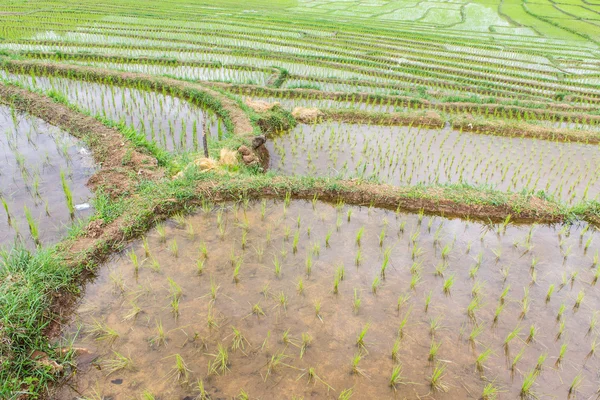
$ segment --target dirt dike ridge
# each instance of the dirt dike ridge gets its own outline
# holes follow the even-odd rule
[[[428,109],[446,112],[483,114],[487,111],[488,115],[493,115],[495,111],[502,112],[512,112],[514,117],[520,116],[524,118],[526,114],[541,117],[546,120],[552,117],[592,122],[593,121],[600,122],[600,115],[590,114],[583,112],[591,109],[559,103],[555,104],[549,103],[535,103],[545,105],[549,108],[533,108],[493,103],[482,104],[463,102],[446,102],[436,103],[426,100],[406,96],[380,95],[364,93],[330,92],[312,89],[282,89],[262,87],[253,85],[234,84],[218,82],[203,82],[204,85],[218,87],[236,93],[252,96],[269,96],[287,98],[307,98],[342,101],[352,101],[375,104],[383,101],[383,105],[390,101],[389,105],[402,106],[419,105]]]
[[[68,78],[90,81],[107,81],[117,84],[121,83],[133,85],[139,84],[148,87],[153,90],[167,90],[173,95],[192,101],[200,101],[202,105],[212,109],[222,118],[231,122],[235,134],[241,136],[253,136],[254,129],[250,120],[246,114],[235,101],[216,91],[202,85],[178,80],[139,73],[123,72],[99,68],[71,65],[67,65],[34,61],[10,60],[5,60],[1,67],[13,73],[29,73],[33,72],[50,75],[56,75]]]
[[[142,152],[124,138],[122,134],[117,130],[106,126],[94,118],[76,112],[64,105],[55,102],[48,97],[39,95],[24,89],[0,83],[0,101],[20,111],[26,112],[66,131],[78,138],[85,140],[90,148],[95,162],[100,166],[99,170],[89,178],[88,185],[94,190],[102,186],[111,196],[117,196],[132,191],[140,179],[158,179],[164,177],[164,170],[158,167],[157,161],[153,156]]]

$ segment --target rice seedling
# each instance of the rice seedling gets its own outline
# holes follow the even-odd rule
[[[127,313],[123,316],[123,321],[128,321],[135,320],[137,317],[142,311],[142,310],[135,301],[130,302],[131,307]]]
[[[551,284],[548,289],[547,291],[546,298],[546,303],[548,303],[550,301],[555,288],[554,284]]]
[[[285,351],[281,351],[272,355],[266,366],[267,371],[263,379],[266,383],[270,375],[271,375],[282,367],[286,367],[291,368],[290,364],[283,362],[290,357],[283,352]]]
[[[112,343],[119,338],[119,333],[105,323],[96,319],[92,319],[92,324],[88,325],[86,329],[87,333],[99,341],[103,341],[108,343]]]
[[[255,315],[258,317],[262,316],[266,316],[266,315],[259,303],[255,303],[257,304],[252,305],[251,315]]]
[[[226,347],[219,343],[217,348],[217,352],[213,354],[207,354],[214,359],[208,362],[208,375],[222,375],[229,371],[229,355]]]
[[[189,382],[189,376],[190,370],[180,354],[175,354],[174,356],[175,360],[175,364],[171,370],[170,377],[175,381],[183,384]]]
[[[363,352],[368,355],[368,352],[366,346],[365,337],[370,327],[370,323],[366,323],[359,333],[356,340],[356,345],[359,349],[359,351]]]
[[[536,335],[538,330],[536,326],[535,325],[531,325],[530,327],[529,334],[525,342],[528,344],[535,340]]]
[[[512,361],[511,366],[511,372],[514,373],[516,369],[516,367],[518,363],[523,356],[525,351],[525,347],[523,347],[515,356]]]
[[[574,396],[579,392],[584,378],[580,371],[574,378],[570,385],[568,393],[569,393],[569,397]]]
[[[306,333],[302,333],[302,339],[300,347],[300,358],[302,359],[308,348],[309,348],[312,341],[312,337],[309,333],[305,332]]]
[[[66,179],[65,172],[61,169],[60,174],[60,175],[62,187],[64,193],[67,206],[72,219],[74,217],[74,213],[75,209],[72,191],[71,190]]]
[[[397,311],[399,312],[402,307],[407,303],[410,298],[410,294],[399,295],[397,302]]]
[[[358,314],[360,307],[361,304],[361,300],[358,294],[358,291],[355,287],[354,289],[353,310],[355,314]]]
[[[408,323],[408,320],[410,316],[412,308],[408,308],[410,309],[405,313],[404,317],[400,323],[399,325],[398,332],[398,336],[399,338],[403,338],[405,333],[404,330],[406,327]]]
[[[27,206],[25,204],[24,209],[25,216],[29,227],[29,228],[31,236],[37,246],[41,245],[41,243],[39,239],[39,230],[38,225]]]
[[[196,263],[196,272],[198,276],[199,276],[203,275],[205,268],[205,259],[198,259]]]
[[[304,283],[302,278],[300,277],[297,282],[296,285],[296,290],[299,295],[303,295],[304,293]]]
[[[449,390],[449,386],[444,382],[444,378],[446,373],[446,366],[440,363],[437,363],[434,368],[432,373],[429,377],[429,386],[433,392],[446,392]]]
[[[431,337],[435,337],[435,333],[440,329],[442,328],[442,318],[443,317],[439,316],[434,318],[430,318],[429,321],[430,330],[429,332]]]
[[[454,284],[455,275],[453,274],[446,279],[443,284],[443,291],[445,295],[450,295],[451,289]]]
[[[585,295],[585,293],[582,289],[578,294],[574,304],[573,309],[575,310],[579,309]]]
[[[592,341],[590,345],[590,350],[588,354],[586,355],[586,359],[590,358],[594,356],[595,356],[598,345],[597,338],[596,336]]]
[[[231,350],[234,352],[238,350],[244,351],[245,349],[246,344],[250,346],[250,344],[246,337],[242,334],[240,330],[233,326],[231,326],[232,331],[232,339]]]
[[[470,333],[468,338],[469,342],[473,345],[475,345],[477,339],[485,329],[485,326],[482,324],[475,324],[472,329]]]
[[[162,346],[166,346],[167,342],[167,338],[166,334],[167,334],[164,329],[161,321],[157,319],[156,324],[156,332],[157,332],[156,336],[155,336],[150,339],[150,343],[151,345],[155,345],[158,347]]]
[[[116,351],[113,351],[114,358],[104,360],[101,364],[103,370],[106,374],[107,377],[118,371],[125,370],[133,370],[135,367],[133,362],[131,358],[124,355]]]
[[[566,305],[563,303],[562,302],[557,313],[557,317],[556,320],[559,321],[563,318],[564,311],[566,310]]]
[[[344,389],[344,390],[340,392],[340,394],[338,398],[338,400],[350,400],[354,393],[352,388],[347,388],[349,389]]]
[[[317,375],[316,370],[314,367],[310,367],[306,369],[303,372],[297,379],[298,380],[305,376],[307,376],[308,383],[312,383],[317,384],[315,383],[319,382],[326,386],[328,390],[335,390],[330,385]]]
[[[356,240],[355,238],[356,245],[360,247],[361,243],[361,240],[364,233],[364,227],[362,227],[357,231],[356,236]]]
[[[566,324],[565,320],[564,319],[560,321],[559,325],[559,329],[556,336],[556,340],[560,339],[563,335],[565,330]]]
[[[206,390],[204,386],[204,382],[200,379],[199,378],[194,386],[195,392],[197,392],[198,393],[194,399],[195,400],[210,400],[210,397]]]
[[[485,363],[493,353],[491,349],[492,348],[487,348],[487,349],[483,351],[477,356],[476,361],[476,368],[479,373],[482,374],[485,368]]]
[[[555,363],[555,364],[557,367],[561,366],[562,362],[564,359],[568,346],[568,344],[567,343],[563,343],[560,348],[559,353],[559,354]]]
[[[542,353],[538,358],[535,369],[536,372],[539,373],[542,371],[544,363],[547,358],[547,353]]]
[[[164,225],[159,223],[159,224],[156,225],[155,229],[159,237],[159,242],[164,243],[166,242],[166,231]]]
[[[379,276],[375,276],[371,286],[372,293],[375,295],[375,293],[376,295],[380,285],[380,281]]]
[[[538,376],[538,372],[534,369],[524,376],[523,382],[521,386],[521,390],[520,394],[522,398],[537,398],[532,390],[536,380]]]
[[[389,380],[389,386],[396,392],[399,386],[399,385],[404,384],[405,379],[402,375],[402,366],[403,365],[399,364],[395,366],[394,366],[392,370],[392,373]]]
[[[442,342],[437,342],[434,340],[432,340],[429,351],[428,360],[429,361],[431,362],[435,360],[437,356],[439,350],[442,344]]]
[[[517,326],[512,331],[508,333],[503,343],[505,351],[508,355],[509,344],[516,338],[518,338],[518,334],[520,333],[521,329],[521,327]]]
[[[484,388],[481,396],[482,400],[493,400],[497,399],[500,391],[494,384],[493,382],[487,384]]]
[[[353,357],[351,361],[351,372],[353,375],[362,376],[366,376],[366,373],[359,366],[359,364],[362,358],[362,354],[359,350]]]

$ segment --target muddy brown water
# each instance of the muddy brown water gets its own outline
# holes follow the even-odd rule
[[[598,390],[597,373],[600,363],[592,348],[597,341],[598,327],[590,323],[597,319],[600,300],[594,278],[598,270],[598,233],[585,227],[495,225],[317,202],[292,201],[287,207],[284,202],[267,201],[219,205],[164,225],[164,240],[157,229],[147,234],[149,257],[139,240],[102,267],[96,280],[87,286],[72,325],[64,333],[85,353],[78,358],[78,369],[54,398],[138,399],[145,391],[160,399],[190,399],[199,394],[195,387],[199,379],[213,399],[230,399],[244,390],[252,399],[337,398],[344,389],[352,388],[356,399],[395,398],[478,399],[488,382],[499,388],[501,398],[518,398],[525,375],[535,369],[539,356],[548,355],[531,389],[538,398],[565,398],[576,375],[584,379],[576,389],[581,398],[588,398]],[[228,369],[223,375],[209,374],[209,362],[213,362],[219,344],[228,349]],[[114,341],[98,340],[89,330],[96,320],[119,334]],[[446,391],[432,391],[429,378],[435,365],[446,367],[442,381]],[[115,352],[131,359],[132,367],[111,372],[107,363],[116,357]],[[247,339],[244,350],[232,351],[233,326]],[[394,365],[403,365],[396,392],[388,385]],[[174,370],[178,354],[189,370],[177,381]],[[487,349],[492,350],[480,373],[476,368],[476,357]],[[302,358],[300,354],[303,332],[313,337]],[[268,374],[270,359],[283,353],[283,361]],[[358,333],[369,324],[362,351],[357,345]],[[360,351],[359,374],[352,374],[351,360]],[[157,324],[163,324],[167,343],[157,342]],[[504,308],[494,324],[494,314],[506,289]],[[442,343],[432,362],[429,358],[431,342]],[[334,278],[343,265],[344,275],[335,294]],[[380,270],[387,251],[390,259],[383,278]],[[470,317],[466,311],[474,298],[479,305]],[[515,328],[521,328],[506,348],[504,341]],[[137,274],[129,252],[135,252],[140,264]],[[468,338],[476,325],[482,330],[472,341]],[[311,367],[318,378],[310,382],[306,373]],[[453,277],[454,283],[446,294],[444,282]],[[397,361],[391,358],[395,340],[398,344]],[[443,276],[436,275],[436,266],[446,265]],[[178,316],[172,310],[179,289]],[[136,318],[126,318],[135,307],[140,307]],[[548,302],[545,295],[552,284],[555,290]],[[400,339],[398,330],[406,316],[406,322]],[[358,246],[356,236],[362,228],[364,232]],[[372,289],[375,278],[380,282],[375,294]],[[252,313],[257,304],[265,315]],[[359,249],[363,260],[357,265],[355,261]],[[306,268],[309,257],[313,261],[309,275]],[[198,274],[198,261],[203,261],[203,273]],[[568,347],[559,362],[561,345]],[[320,302],[321,308],[317,316],[314,302]],[[562,304],[565,309],[560,319],[556,319]],[[280,262],[280,272],[277,276],[275,259]],[[239,260],[237,283],[233,275]],[[361,306],[354,308],[355,293]],[[408,299],[398,308],[399,297]],[[218,286],[214,300],[210,289]],[[439,321],[432,335],[432,321]],[[528,340],[532,325],[536,333]],[[575,307],[581,292],[584,299]],[[171,251],[176,242],[177,256]],[[302,279],[303,291],[297,289]]]
[[[158,92],[147,91],[129,87],[111,86],[106,84],[76,80],[59,77],[46,77],[15,74],[10,74],[5,71],[0,71],[0,77],[18,82],[26,87],[46,91],[52,90],[66,96],[68,101],[91,113],[91,115],[100,115],[116,122],[123,121],[129,126],[144,134],[148,140],[152,140],[169,151],[186,151],[202,149],[202,137],[205,128],[210,138],[219,139],[228,134],[224,123],[211,112],[182,99]]]
[[[0,106],[0,158],[2,162],[0,169],[0,197],[6,201],[10,215],[10,224],[4,206],[0,206],[0,247],[10,248],[18,238],[30,247],[35,247],[25,215],[25,207],[28,208],[39,229],[40,244],[47,245],[58,242],[72,223],[61,181],[60,173],[64,171],[67,183],[72,193],[74,204],[84,207],[84,203],[90,203],[92,194],[86,185],[87,179],[97,170],[90,152],[83,143],[62,130],[34,117],[14,111],[5,106]],[[75,219],[84,218],[94,213],[91,207],[75,211]]]
[[[563,143],[524,138],[510,138],[459,132],[448,127],[437,130],[416,127],[380,126],[329,122],[315,125],[299,125],[289,132],[271,138],[267,143],[270,154],[270,169],[286,174],[301,175],[340,176],[346,178],[364,178],[394,185],[439,184],[457,184],[484,185],[503,191],[542,190],[558,199],[568,203],[575,203],[582,200],[598,199],[600,192],[600,152],[597,146],[577,143]]]

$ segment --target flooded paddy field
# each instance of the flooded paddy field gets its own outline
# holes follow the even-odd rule
[[[567,398],[569,393],[585,399],[597,392],[598,293],[596,286],[600,272],[596,230],[587,226],[559,226],[492,224],[320,202],[266,200],[205,206],[191,216],[178,216],[156,228],[103,266],[94,282],[88,285],[71,327],[65,332],[79,352],[78,370],[63,387],[57,398],[151,399],[238,398],[350,398],[398,398],[477,399],[494,393],[502,398],[524,396]]]
[[[169,151],[183,151],[196,150],[202,146],[202,136],[206,130],[209,137],[221,138],[228,133],[224,124],[213,112],[201,108],[185,100],[160,92],[154,92],[128,87],[76,80],[65,78],[10,74],[5,71],[0,71],[0,77],[16,82],[26,87],[64,96],[68,101],[93,115],[99,115],[116,122],[123,122],[128,126],[144,134],[147,139],[155,142]]]
[[[30,246],[55,244],[64,236],[74,219],[91,215],[92,211],[89,204],[92,194],[86,186],[88,179],[96,170],[91,154],[84,143],[60,129],[50,125],[39,119],[19,112],[6,106],[0,106],[0,157],[2,164],[0,171],[0,200],[2,204],[0,212],[0,248],[9,248],[18,240]]]
[[[339,176],[346,178],[364,178],[394,185],[439,184],[456,184],[485,185],[499,190],[519,192],[524,189],[539,191],[568,203],[574,203],[587,199],[597,199],[600,194],[600,153],[597,146],[577,143],[564,143],[525,138],[512,138],[459,132],[450,128],[432,129],[418,127],[382,126],[330,122],[316,125],[300,124],[290,132],[275,136],[267,143],[271,156],[271,169],[283,173],[296,175]]]

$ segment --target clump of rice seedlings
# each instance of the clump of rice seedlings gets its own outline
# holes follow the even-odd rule
[[[144,400],[156,400],[155,396],[149,390],[145,390],[142,394],[141,399]]]
[[[355,375],[362,376],[366,376],[366,374],[359,366],[359,364],[362,358],[362,354],[359,350],[354,356],[351,361],[351,373]]]
[[[357,337],[356,342],[356,344],[360,351],[364,351],[367,355],[369,353],[368,352],[366,348],[366,344],[365,340],[364,340],[370,326],[370,323],[367,323],[362,329]]]
[[[560,321],[562,319],[564,312],[566,309],[566,307],[564,303],[561,303],[561,304],[557,313],[557,321]]]
[[[362,260],[362,254],[360,249],[358,249],[355,258],[355,265],[358,266],[361,264]]]
[[[482,400],[496,400],[500,391],[493,383],[494,382],[489,382],[484,388],[481,396]]]
[[[151,256],[150,259],[149,267],[152,271],[157,273],[161,271],[161,267],[160,264],[157,259]]]
[[[443,260],[447,260],[452,250],[452,247],[448,244],[447,244],[442,248],[441,255],[441,256]]]
[[[385,272],[389,264],[390,257],[391,253],[391,248],[387,247],[384,251],[383,257],[383,261],[381,267],[380,273],[382,278],[385,279]]]
[[[293,238],[292,247],[293,254],[296,254],[298,249],[298,245],[300,236],[300,232],[298,231],[296,231]]]
[[[434,361],[437,356],[437,354],[442,344],[442,342],[437,342],[434,340],[433,339],[430,345],[430,348],[428,357],[428,361]]]
[[[524,354],[525,350],[525,347],[523,347],[515,356],[512,361],[511,366],[511,372],[514,373],[516,369],[516,367],[518,363]]]
[[[73,196],[66,179],[65,172],[61,169],[60,174],[61,182],[68,210],[69,210],[71,218],[73,218],[75,209],[73,200]]]
[[[201,276],[203,274],[205,267],[205,260],[203,259],[198,259],[196,263],[196,271],[197,275]]]
[[[217,284],[211,276],[210,294],[209,292],[211,298],[211,302],[215,302],[217,298],[218,292],[220,288],[220,285]]]
[[[142,311],[135,301],[132,301],[130,310],[123,316],[123,321],[130,321],[135,319],[140,313]]]
[[[181,288],[172,278],[168,277],[168,281],[170,290],[170,294],[174,297],[179,299],[182,295],[182,290]]]
[[[235,398],[238,400],[249,400],[250,398],[247,392],[243,389],[241,389],[241,390],[237,397]]]
[[[538,376],[538,372],[534,368],[525,375],[522,383],[521,388],[520,394],[521,398],[537,398],[532,390],[536,380]]]
[[[8,204],[4,197],[0,196],[0,200],[2,203],[4,209],[7,216],[7,219],[8,225],[12,225],[11,220],[11,215],[9,209]]]
[[[448,264],[447,263],[442,261],[443,262],[441,262],[435,266],[435,273],[434,275],[442,277],[444,276],[444,272],[447,270],[448,266]]]
[[[326,248],[329,248],[330,246],[330,241],[332,233],[332,230],[328,230],[328,231],[325,237],[325,244]]]
[[[318,256],[319,256],[320,252],[320,244],[315,242],[312,249],[313,255]]]
[[[309,333],[305,332],[306,333],[302,333],[302,339],[300,347],[300,358],[302,359],[304,354],[305,354],[312,341],[312,337]]]
[[[171,311],[176,319],[179,315],[179,306],[180,298],[173,296],[170,303],[171,307]]]
[[[282,264],[281,262],[275,254],[273,262],[274,264],[274,268],[275,276],[279,278],[281,276],[281,272]]]
[[[503,282],[507,282],[505,281],[508,279],[510,268],[509,266],[504,266],[500,271],[503,278]]]
[[[272,355],[266,366],[267,367],[267,371],[263,379],[266,382],[269,376],[275,372],[281,367],[292,367],[284,362],[289,356],[284,353],[285,350],[279,352]]]
[[[170,376],[176,381],[182,383],[187,383],[189,378],[189,374],[191,371],[187,366],[180,354],[175,354],[175,364],[172,369]]]
[[[105,360],[101,363],[102,369],[106,372],[106,376],[109,376],[114,373],[121,370],[134,370],[134,364],[131,358],[123,355],[115,351],[112,351],[115,357],[111,359]]]
[[[186,219],[185,221],[185,216],[181,213],[180,212],[173,215],[173,218],[179,228],[183,227],[185,225]]]
[[[547,357],[547,353],[542,353],[538,358],[535,369],[539,374],[541,372],[543,368],[543,364],[544,364]]]
[[[450,295],[451,289],[454,284],[455,275],[454,274],[450,276],[444,281],[443,288],[443,290],[444,294],[449,295]]]
[[[555,288],[555,285],[551,283],[547,291],[546,298],[546,303],[548,303],[550,301]]]
[[[351,221],[351,217],[353,212],[352,209],[348,209],[347,212],[347,222],[350,222]]]
[[[596,336],[592,341],[591,345],[590,346],[590,352],[586,355],[586,359],[591,357],[595,356],[598,345],[597,338]]]
[[[558,332],[556,336],[556,340],[560,339],[562,336],[564,332],[566,325],[566,323],[564,319],[560,321],[559,328]]]
[[[360,246],[361,244],[361,240],[364,233],[364,227],[362,227],[357,231],[355,241],[357,246]]]
[[[353,309],[353,310],[357,315],[361,304],[361,300],[358,294],[358,291],[355,287],[354,290]]]
[[[499,298],[500,304],[504,304],[505,300],[506,297],[510,290],[510,285],[507,285],[504,289]]]
[[[105,323],[99,320],[93,319],[92,324],[88,325],[86,331],[90,335],[99,341],[104,341],[110,343],[114,342],[115,340],[119,338],[119,333],[115,330],[111,328]]]
[[[594,311],[592,314],[592,316],[590,319],[590,323],[589,328],[587,332],[586,336],[596,331],[597,320],[598,316],[598,311]]]
[[[208,258],[208,250],[205,242],[201,242],[199,246],[199,252],[201,257],[205,260]]]
[[[477,371],[481,374],[483,373],[485,367],[485,363],[493,353],[491,349],[492,348],[488,348],[482,352],[477,356],[476,361],[476,367]]]
[[[246,338],[241,332],[241,331],[233,326],[231,326],[232,331],[233,329],[232,335],[232,339],[231,350],[234,352],[238,350],[242,350],[241,351],[245,350],[245,346],[246,344],[250,345],[249,341]]]
[[[476,312],[483,306],[482,301],[480,297],[476,297],[472,298],[468,306],[467,307],[467,314],[470,319],[475,322],[476,322],[477,318],[476,317]]]
[[[400,322],[398,330],[398,336],[399,338],[403,338],[404,336],[404,329],[406,328],[410,315],[412,308],[409,308],[401,322]]]
[[[568,346],[568,344],[567,343],[563,343],[559,351],[559,354],[555,363],[555,364],[557,367],[561,365],[567,350]]]
[[[300,277],[297,282],[296,287],[297,292],[299,295],[303,295],[304,293],[304,283],[302,277]]]
[[[321,314],[320,315],[321,309],[321,303],[319,300],[315,300],[313,306],[314,304],[314,307],[316,318],[317,316],[322,323],[323,321]]]
[[[569,388],[569,397],[574,396],[576,396],[579,391],[583,381],[583,376],[580,371],[574,378]]]
[[[229,362],[229,355],[226,347],[219,343],[216,354],[207,354],[213,357],[213,360],[208,362],[208,375],[221,375],[229,370],[228,366]]]
[[[373,294],[377,294],[377,291],[380,285],[380,281],[379,276],[375,276],[374,280],[373,280],[371,288]]]
[[[258,317],[262,316],[266,316],[265,312],[263,310],[260,305],[260,303],[257,303],[252,306],[252,308],[251,315],[255,315]]]
[[[131,261],[134,267],[134,270],[137,275],[139,268],[139,261],[137,255],[133,249],[128,253],[128,254]]]
[[[178,246],[176,239],[174,239],[170,242],[169,246],[169,250],[172,255],[176,258],[178,258],[179,253]]]
[[[499,303],[495,310],[494,315],[493,322],[495,326],[498,323],[499,317],[504,308],[504,304],[503,303]]]
[[[310,367],[304,370],[304,372],[296,379],[298,380],[305,376],[307,376],[308,383],[312,383],[316,384],[318,382],[322,383],[324,385],[329,389],[327,390],[335,390],[331,386],[318,376],[314,367]]]
[[[159,237],[159,242],[164,243],[166,242],[166,233],[164,225],[162,223],[158,223],[160,224],[157,224],[155,229]]]
[[[193,225],[189,220],[186,224],[186,232],[188,236],[189,239],[191,239],[195,238],[196,235],[195,232]]]
[[[529,309],[530,302],[529,295],[529,290],[528,288],[524,288],[524,295],[521,301],[521,310],[520,319],[523,319],[526,315]]]
[[[197,380],[195,387],[195,391],[198,393],[194,399],[195,400],[210,400],[210,396],[209,395],[206,391],[204,386],[204,382],[200,379]]]
[[[337,400],[350,400],[353,395],[353,389],[351,388],[350,388],[343,390],[340,394]]]
[[[424,311],[427,312],[430,304],[432,295],[432,291],[430,290],[426,296],[425,298],[425,302]]]
[[[397,306],[397,311],[401,311],[399,310],[407,303],[410,298],[410,294],[403,294],[405,295],[401,295],[398,297]]]
[[[31,236],[37,246],[39,246],[41,243],[39,239],[39,231],[38,226],[35,220],[27,206],[25,204],[24,209],[25,216],[29,227],[29,228]]]
[[[150,340],[151,345],[155,345],[159,348],[162,344],[166,346],[167,342],[167,340],[166,333],[160,320],[156,321],[156,332],[157,332],[156,336],[152,337]]]
[[[521,331],[521,327],[517,326],[510,332],[508,334],[505,339],[503,344],[506,352],[508,353],[509,345],[512,340],[518,337],[518,335]]]
[[[475,324],[472,329],[470,333],[468,338],[469,342],[473,345],[475,345],[477,337],[485,330],[485,325],[483,324]]]
[[[243,262],[241,258],[237,260],[237,261],[233,271],[233,280],[235,283],[239,283],[239,275],[242,263]]]
[[[536,326],[532,324],[530,327],[529,334],[525,342],[528,344],[535,340],[535,336],[536,336],[538,330]]]
[[[446,366],[440,363],[437,363],[432,373],[429,378],[430,389],[434,392],[448,392],[449,386],[442,380],[445,376],[446,372]]]
[[[434,318],[430,318],[430,334],[433,338],[435,335],[436,331],[442,328],[442,322],[441,324],[442,317],[440,316]]]
[[[124,293],[126,289],[124,280],[121,274],[116,272],[112,272],[109,276],[110,279],[113,284],[113,289],[115,292]]]
[[[391,352],[391,357],[392,361],[397,362],[399,361],[399,353],[401,345],[401,340],[402,339],[398,338],[394,341]]]
[[[585,295],[585,293],[582,289],[578,294],[573,308],[575,310],[579,309]]]
[[[397,391],[399,385],[404,384],[404,379],[405,379],[402,375],[402,366],[403,365],[399,364],[395,366],[394,365],[389,381],[389,386],[395,391]]]

